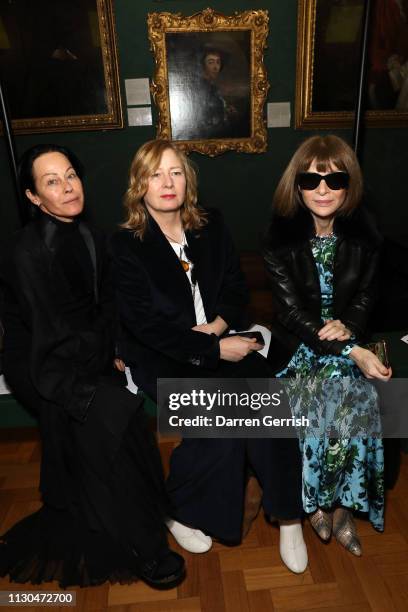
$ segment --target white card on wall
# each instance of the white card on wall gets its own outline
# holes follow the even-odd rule
[[[151,107],[139,107],[135,108],[127,108],[128,116],[128,126],[145,126],[152,125],[152,118]]]
[[[149,78],[137,78],[135,79],[125,79],[125,86],[126,94],[127,106],[142,105],[151,105],[149,82]]]
[[[290,102],[277,102],[273,103],[267,103],[267,127],[269,128],[290,127],[291,121],[291,115]]]

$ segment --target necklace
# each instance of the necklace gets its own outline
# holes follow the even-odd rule
[[[184,230],[182,230],[181,241],[178,240],[171,236],[167,234],[166,234],[162,229],[163,233],[168,240],[175,243],[175,244],[184,245],[186,241],[186,239]]]
[[[333,231],[327,234],[315,234],[315,238],[321,239],[325,239],[334,237],[334,233]]]
[[[184,271],[187,272],[190,270],[191,264],[186,259],[182,258],[185,257],[184,248],[182,245],[180,249],[179,260],[180,262]]]
[[[171,236],[163,232],[166,238],[170,241],[180,246],[180,252],[178,257],[184,271],[187,272],[192,268],[192,264],[188,261],[185,252],[185,248],[187,244],[186,238],[184,230],[183,231],[181,241],[176,240]]]

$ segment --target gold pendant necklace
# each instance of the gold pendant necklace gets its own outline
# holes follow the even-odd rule
[[[186,243],[186,241],[185,232],[183,231],[181,242],[176,240],[171,236],[163,232],[166,238],[170,241],[180,246],[180,252],[179,257],[178,257],[184,271],[184,272],[188,272],[189,271],[191,266],[190,262],[183,258],[184,251],[184,247]]]
[[[184,259],[182,257],[183,250],[184,250],[182,246],[180,250],[179,260],[185,272],[188,272],[190,268],[190,263]]]

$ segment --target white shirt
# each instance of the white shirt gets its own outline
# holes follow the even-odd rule
[[[194,264],[188,259],[184,249],[182,245],[188,244],[186,239],[184,235],[183,240],[183,244],[177,243],[170,240],[168,241],[174,250],[178,258],[189,263],[189,270],[185,272],[186,274],[191,288],[196,318],[196,324],[199,325],[207,323],[205,312],[201,295],[198,283],[192,284],[192,269]]]

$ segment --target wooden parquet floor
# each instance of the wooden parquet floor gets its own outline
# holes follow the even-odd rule
[[[363,547],[363,556],[357,559],[342,549],[334,540],[327,544],[322,544],[306,523],[305,530],[310,562],[307,571],[301,575],[292,574],[283,566],[278,554],[278,529],[267,522],[261,513],[240,547],[226,547],[216,543],[209,553],[202,555],[193,555],[183,551],[187,565],[187,578],[178,588],[168,591],[156,591],[139,582],[131,585],[108,585],[77,590],[76,610],[83,612],[241,612],[298,611],[303,610],[325,612],[408,612],[408,456],[404,455],[397,484],[388,494],[385,533],[377,534],[366,521],[357,521]],[[0,532],[4,532],[15,522],[40,507],[38,490],[40,448],[36,429],[0,431]],[[3,578],[0,582],[0,590],[29,591],[31,586],[11,584]],[[167,441],[160,444],[163,460],[167,465],[173,442]],[[40,586],[42,591],[59,590],[55,582]],[[44,607],[26,607],[27,610],[44,610]],[[65,610],[74,608],[56,607],[52,609]],[[173,540],[173,549],[180,550]],[[15,610],[14,606],[0,609]]]

